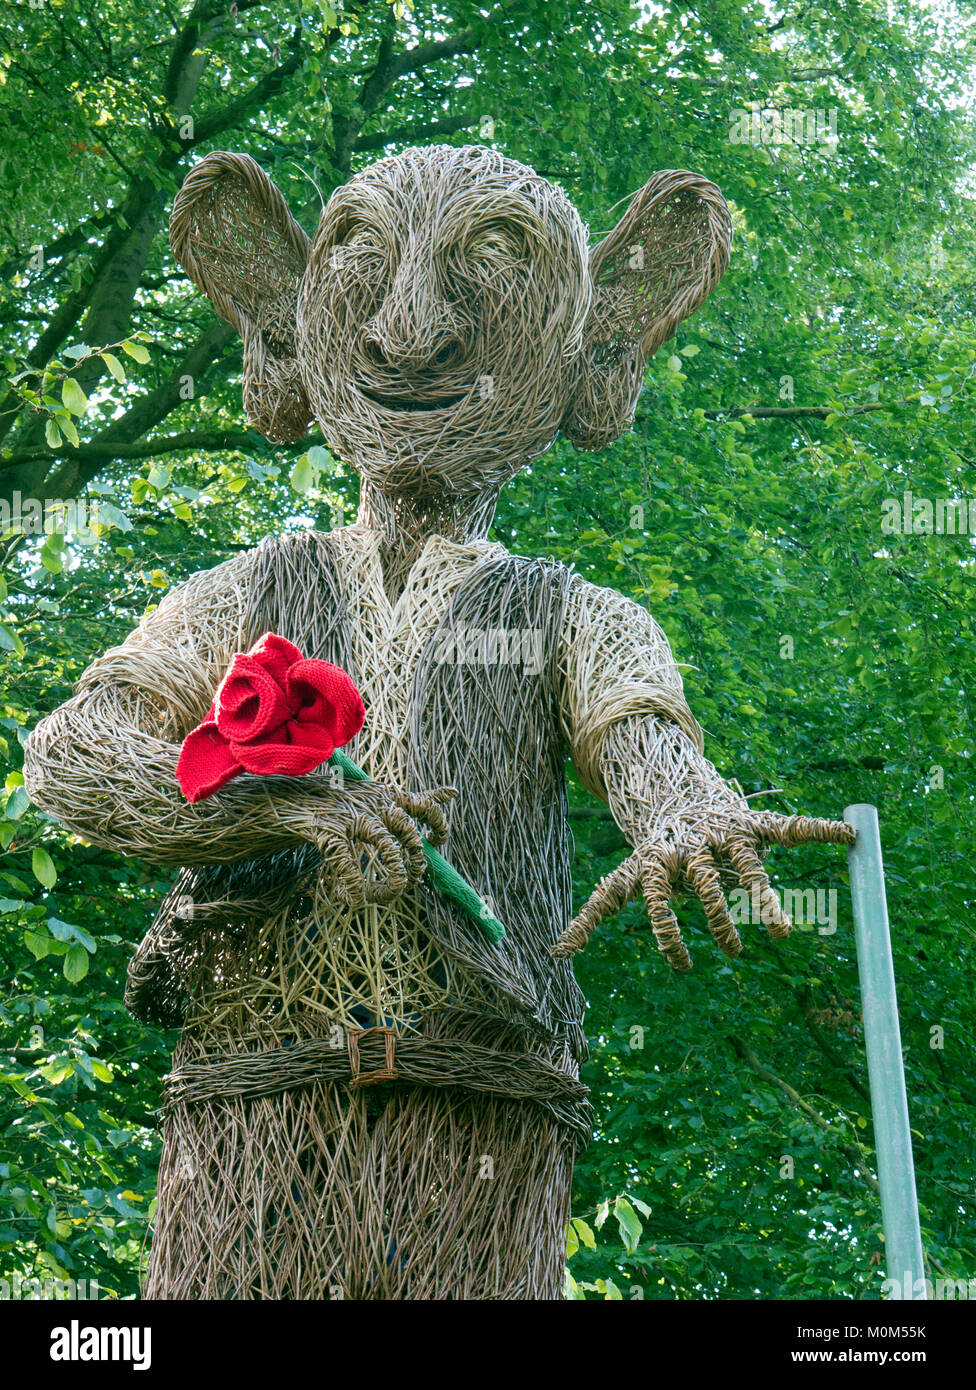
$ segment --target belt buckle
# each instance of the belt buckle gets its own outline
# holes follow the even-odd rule
[[[386,1026],[374,1026],[366,1029],[346,1029],[347,1047],[351,1076],[351,1089],[357,1089],[399,1079],[400,1073],[395,1064],[395,1049],[397,1034],[393,1028]],[[382,1034],[385,1041],[385,1066],[365,1073],[361,1073],[361,1060],[359,1046],[362,1039],[372,1034]]]

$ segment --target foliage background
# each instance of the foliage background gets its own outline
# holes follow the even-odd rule
[[[972,5],[842,0],[828,7],[729,0],[635,8],[619,0],[524,0],[489,8],[454,0],[415,4],[168,0],[32,0],[7,6],[0,21],[0,302],[6,395],[0,400],[0,496],[101,497],[107,525],[94,545],[75,535],[5,541],[0,619],[0,751],[7,763],[0,832],[0,1273],[97,1279],[104,1293],[132,1297],[152,1211],[158,1137],[150,1122],[174,1037],[133,1023],[121,1006],[126,961],[167,884],[155,870],[74,841],[28,804],[20,773],[24,732],[61,700],[91,657],[122,637],[171,584],[284,526],[330,525],[354,512],[357,479],[324,452],[272,448],[240,423],[240,346],[170,260],[164,231],[169,204],[192,159],[215,147],[248,150],[271,171],[309,231],[322,195],[380,152],[432,140],[489,141],[563,184],[599,233],[613,223],[607,209],[659,167],[692,167],[717,180],[735,209],[733,268],[708,304],[652,362],[634,433],[601,455],[578,455],[563,441],[505,491],[494,534],[518,552],[553,555],[645,602],[669,632],[714,761],[748,791],[784,788],[768,805],[832,817],[859,799],[880,807],[923,1227],[933,1276],[975,1277],[973,1039],[973,545],[971,536],[882,535],[885,497],[973,497],[974,239],[972,86],[976,66]],[[800,932],[776,948],[754,927],[747,956],[730,965],[713,948],[693,908],[681,910],[697,958],[690,977],[670,975],[636,906],[600,930],[578,964],[588,999],[597,1135],[577,1167],[569,1290],[576,1298],[878,1298],[883,1252],[844,856],[838,850],[771,857],[780,884],[838,890],[837,933]],[[731,114],[754,103],[836,113],[837,143],[730,141]],[[601,807],[574,791],[577,900],[626,850]]]

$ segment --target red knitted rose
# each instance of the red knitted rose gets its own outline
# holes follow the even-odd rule
[[[192,803],[208,797],[243,772],[297,776],[312,771],[357,734],[366,716],[361,696],[346,672],[325,661],[304,658],[298,648],[281,636],[266,634],[246,653],[235,656],[204,722],[186,735],[175,772],[185,796]]]

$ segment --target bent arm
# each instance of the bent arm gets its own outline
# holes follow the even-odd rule
[[[254,552],[248,552],[209,571],[194,575],[169,594],[124,642],[95,660],[80,679],[75,695],[37,725],[26,744],[24,775],[31,800],[75,833],[97,845],[158,864],[229,862],[292,845],[306,836],[311,809],[322,808],[336,795],[320,776],[301,779],[241,777],[210,798],[190,806],[176,781],[175,770],[182,739],[208,712],[215,690],[235,653],[249,645],[248,604]]]

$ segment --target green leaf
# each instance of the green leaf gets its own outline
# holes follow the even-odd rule
[[[5,808],[5,815],[12,820],[19,820],[30,805],[30,798],[25,788],[21,786],[15,788],[8,797]]]
[[[305,495],[315,482],[316,471],[311,461],[309,453],[305,453],[299,458],[292,469],[289,478],[292,488],[301,495]]]
[[[614,1214],[617,1220],[621,1238],[629,1255],[636,1250],[643,1230],[643,1226],[632,1204],[623,1196],[618,1196],[614,1205]]]
[[[60,553],[63,543],[63,537],[52,532],[41,548],[40,555],[42,565],[54,574],[61,574],[63,567],[63,563]],[[61,546],[53,542],[60,541]]]
[[[91,351],[89,345],[82,343],[70,347],[63,350],[63,355],[75,361],[77,361],[89,355]]]
[[[97,944],[94,938],[86,931],[79,927],[51,916],[47,921],[48,929],[56,939],[80,944],[89,952],[96,952]]]
[[[588,1249],[592,1250],[596,1250],[596,1242],[594,1232],[587,1222],[581,1218],[572,1218],[572,1225],[575,1229],[580,1243]]]
[[[59,1084],[73,1075],[74,1069],[71,1060],[62,1058],[51,1061],[39,1069],[39,1074],[50,1083],[55,1085]]]
[[[0,622],[0,649],[14,652],[18,656],[22,658],[25,654],[25,647],[18,634],[6,624]]]
[[[23,939],[27,948],[36,960],[41,960],[51,953],[53,944],[51,938],[45,933],[25,931]]]
[[[109,1193],[108,1200],[111,1206],[122,1216],[133,1218],[142,1218],[143,1213],[126,1201],[120,1193]]]
[[[132,340],[127,340],[122,343],[122,350],[137,362],[144,365],[150,361],[150,355],[147,349],[141,344]]]
[[[57,871],[49,853],[43,847],[38,847],[33,850],[32,857],[32,871],[36,879],[47,889],[53,888],[57,878]]]
[[[57,419],[58,426],[62,433],[66,436],[73,446],[78,447],[80,443],[80,437],[72,419],[68,413],[63,414],[59,413]]]
[[[125,532],[133,530],[133,524],[126,514],[113,504],[99,500],[96,519],[98,525],[108,527],[115,527]]]
[[[89,955],[84,946],[74,945],[68,950],[63,962],[63,972],[66,979],[72,983],[77,983],[87,975],[89,968]]]
[[[64,405],[68,411],[79,417],[84,415],[88,406],[88,398],[76,380],[69,376],[62,384],[62,398]]]
[[[53,417],[49,417],[45,424],[45,438],[48,445],[51,449],[59,449],[62,441],[62,437],[57,424]]]
[[[126,379],[126,374],[123,366],[117,357],[113,354],[109,352],[103,352],[100,354],[114,379],[122,384]]]

